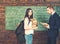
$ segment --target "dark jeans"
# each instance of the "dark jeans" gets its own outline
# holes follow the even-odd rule
[[[48,39],[47,44],[56,44],[56,38],[58,37],[48,37]]]

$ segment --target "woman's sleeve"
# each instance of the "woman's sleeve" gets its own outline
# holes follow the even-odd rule
[[[28,18],[25,18],[24,23],[24,29],[27,29],[28,27]]]

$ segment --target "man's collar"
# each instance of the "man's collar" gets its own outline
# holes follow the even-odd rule
[[[53,10],[52,15],[54,15],[55,11],[54,12]]]

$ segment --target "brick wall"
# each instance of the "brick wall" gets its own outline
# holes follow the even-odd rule
[[[52,2],[52,0],[51,1],[47,1],[47,0],[0,0],[0,44],[17,44],[17,40],[14,31],[11,30],[9,32],[8,30],[5,30],[5,8],[6,6],[33,6],[34,5],[35,6],[49,5],[49,3],[51,3]],[[34,34],[34,41],[33,41],[33,44],[46,44],[47,41],[47,33],[46,32],[39,32],[39,31],[35,32],[35,34]],[[58,3],[55,2],[53,1],[53,5],[60,6],[60,3],[59,3],[60,2],[59,0],[57,1]],[[60,38],[59,38],[60,36],[58,37],[58,39],[57,39],[57,44],[60,44],[59,40],[60,41]],[[50,2],[48,3],[48,2]],[[60,34],[59,34],[60,35]]]

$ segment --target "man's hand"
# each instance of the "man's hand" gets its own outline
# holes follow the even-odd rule
[[[48,23],[44,23],[40,22],[43,26],[49,29],[50,27]]]

